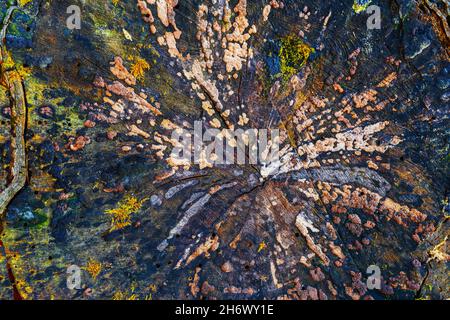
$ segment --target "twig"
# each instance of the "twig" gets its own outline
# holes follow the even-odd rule
[[[25,186],[27,178],[26,148],[25,143],[26,117],[27,117],[26,106],[25,92],[21,77],[16,70],[5,70],[4,62],[7,58],[7,52],[5,40],[7,30],[13,11],[19,8],[14,6],[9,8],[5,17],[0,35],[0,61],[2,62],[0,72],[2,83],[7,89],[10,95],[11,109],[11,154],[12,158],[11,163],[11,181],[5,190],[0,193],[0,232],[1,232],[3,222],[7,206],[21,189]]]
[[[2,29],[0,35],[1,43],[2,48],[3,46],[3,42],[6,36],[6,32],[9,24],[10,19],[14,10],[19,8],[17,6],[13,6],[7,9],[6,15],[4,19]]]

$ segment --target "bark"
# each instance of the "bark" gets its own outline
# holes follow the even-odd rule
[[[16,70],[6,70],[3,62],[7,59],[7,51],[5,42],[6,30],[12,14],[16,7],[10,7],[4,20],[2,30],[0,35],[1,47],[0,55],[1,69],[1,78],[2,84],[9,92],[11,104],[11,172],[10,171],[11,180],[7,188],[0,193],[0,221],[3,223],[8,205],[16,195],[26,184],[27,176],[26,148],[25,143],[26,117],[27,117],[26,106],[25,92],[21,77]]]

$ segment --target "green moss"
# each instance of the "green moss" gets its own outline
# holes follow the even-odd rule
[[[46,208],[44,209],[37,208],[34,213],[36,217],[37,223],[33,226],[37,229],[42,229],[45,231],[49,226],[51,221],[52,215],[50,210]]]
[[[281,46],[279,54],[280,60],[280,67],[283,80],[288,80],[295,74],[299,72],[301,68],[305,65],[309,58],[310,54],[315,52],[314,48],[310,47],[305,43],[297,36],[290,35],[285,37],[281,41]]]

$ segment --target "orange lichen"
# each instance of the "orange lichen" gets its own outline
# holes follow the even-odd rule
[[[204,254],[206,258],[210,256],[210,251],[216,251],[219,246],[219,238],[216,234],[216,236],[209,238],[206,242],[201,245],[188,257],[186,261],[186,265],[188,265],[189,264],[199,256],[203,254]]]
[[[137,79],[142,80],[144,77],[146,71],[150,69],[150,66],[148,62],[144,59],[140,58],[136,58],[135,63],[132,65],[131,70],[131,74]]]
[[[196,267],[194,277],[192,281],[192,282],[189,283],[190,291],[193,297],[196,297],[198,293],[200,290],[198,286],[199,280],[200,280],[199,275],[199,271],[200,273],[201,269],[200,267]]]
[[[97,280],[96,279],[101,272],[102,270],[102,264],[99,262],[91,258],[87,263],[84,269],[89,273],[93,280]]]

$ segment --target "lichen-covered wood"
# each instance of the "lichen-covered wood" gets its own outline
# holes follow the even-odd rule
[[[392,1],[206,0],[178,0],[83,1],[81,8],[81,29],[68,30],[66,22],[71,1],[19,1],[16,11],[10,2],[0,4],[3,19],[0,102],[0,210],[2,223],[0,259],[0,299],[338,299],[449,299],[448,274],[449,105],[450,73],[447,1],[409,0]],[[201,121],[203,129],[218,129],[218,137],[227,137],[228,129],[279,129],[279,163],[215,165],[201,149],[199,163],[173,157],[172,151],[177,145],[172,133],[193,129],[195,121]],[[67,288],[67,267],[79,265],[82,277],[80,290]],[[381,9],[381,29],[367,29],[370,4]],[[381,269],[381,289],[371,289],[367,284],[369,266]]]

